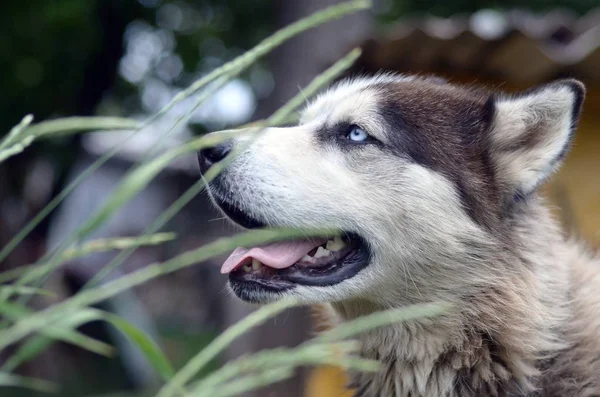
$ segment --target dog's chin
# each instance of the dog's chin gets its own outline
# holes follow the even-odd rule
[[[300,261],[287,268],[279,269],[263,266],[258,269],[250,268],[246,266],[238,268],[229,273],[229,287],[242,300],[253,303],[266,303],[274,301],[292,291],[298,286],[326,287],[335,285],[355,276],[371,263],[371,252],[365,240],[359,234],[347,232],[343,234],[344,247],[324,258],[320,258],[310,265]],[[212,197],[214,202],[231,221],[247,229],[256,229],[268,227],[276,227],[275,222],[264,222],[254,217],[213,192]]]

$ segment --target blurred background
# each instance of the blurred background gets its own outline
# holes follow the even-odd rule
[[[363,55],[348,74],[369,74],[382,70],[439,74],[454,82],[483,84],[512,91],[566,76],[580,78],[589,88],[574,148],[562,170],[545,189],[568,232],[582,236],[593,246],[600,247],[600,10],[597,0],[424,1],[376,0],[374,8],[316,28],[291,40],[224,87],[195,112],[188,127],[164,136],[177,117],[193,107],[193,98],[178,105],[164,120],[127,141],[121,151],[77,188],[61,206],[27,236],[26,240],[0,265],[0,272],[33,262],[64,239],[97,208],[127,170],[154,148],[163,150],[195,135],[267,117],[319,73],[355,46],[363,46]],[[107,115],[142,119],[162,108],[171,98],[198,78],[249,49],[273,31],[338,0],[28,0],[3,0],[0,8],[0,138],[30,112],[37,121],[72,115]],[[102,307],[125,317],[154,338],[178,368],[227,326],[249,313],[249,308],[233,299],[224,290],[226,278],[219,276],[220,257],[164,277],[105,302]],[[90,164],[124,138],[117,134],[91,134],[39,141],[23,153],[0,165],[0,248],[6,245],[47,203]],[[63,385],[60,396],[135,396],[157,385],[157,376],[135,349],[113,329],[101,323],[89,323],[80,331],[117,346],[120,352],[114,358],[104,358],[67,345],[56,344],[35,359],[19,366],[18,373],[53,380]],[[160,213],[199,178],[194,155],[176,162],[91,238],[139,235]],[[163,229],[178,234],[178,239],[167,244],[139,249],[108,280],[156,261],[163,260],[235,231],[215,212],[204,195],[198,196]],[[275,346],[296,345],[310,336],[312,323],[307,311],[297,310],[283,315],[237,341],[211,368],[241,354]],[[333,367],[304,371],[292,380],[260,392],[255,396],[340,396],[343,375]],[[47,283],[64,298],[78,292],[115,254],[98,254],[66,264]],[[1,396],[32,396],[32,392],[6,389]],[[40,308],[54,301],[35,300]],[[12,352],[0,352],[0,363]]]

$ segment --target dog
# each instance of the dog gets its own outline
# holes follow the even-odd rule
[[[251,248],[237,248],[220,269],[229,276],[229,288],[244,301],[262,304],[291,295],[306,305],[319,305],[332,326],[377,311],[431,301],[448,302],[452,308],[439,317],[413,320],[362,334],[362,355],[382,362],[379,372],[353,374],[351,384],[356,396],[441,397],[524,396],[581,397],[600,396],[600,261],[580,243],[564,236],[541,196],[538,189],[559,166],[571,145],[585,95],[585,85],[574,79],[559,80],[514,95],[475,87],[456,85],[425,76],[379,74],[340,81],[305,107],[297,126],[267,129],[254,138],[246,134],[198,153],[202,175],[237,147],[241,153],[207,186],[213,202],[235,223],[245,228],[281,227],[305,230],[332,228],[341,232],[333,237],[297,239]]]

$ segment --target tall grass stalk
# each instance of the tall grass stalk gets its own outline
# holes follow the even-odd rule
[[[64,263],[71,260],[92,254],[116,250],[123,250],[137,248],[143,246],[158,245],[175,239],[176,235],[173,233],[158,233],[154,234],[146,234],[136,237],[119,237],[93,240],[86,242],[79,246],[71,247],[64,251],[60,259],[60,263]],[[27,264],[8,271],[0,272],[0,283],[10,281],[19,278],[15,286],[19,286],[25,284],[30,281],[37,279],[48,272],[43,267],[48,264]],[[0,301],[8,298],[0,294]]]
[[[296,301],[288,298],[267,306],[263,307],[249,315],[217,337],[209,346],[204,349],[184,366],[158,393],[156,397],[165,397],[177,390],[182,390],[185,384],[191,380],[199,371],[236,339],[250,329],[262,323],[268,319],[287,309],[297,305]]]
[[[0,372],[0,387],[19,387],[45,393],[55,393],[58,389],[57,385],[51,382],[46,381],[27,377],[20,376],[8,373]]]
[[[0,144],[0,163],[8,158],[21,152],[38,138],[43,137],[56,137],[77,132],[96,130],[111,130],[109,131],[136,129],[140,127],[140,123],[132,119],[112,117],[71,117],[48,121],[33,125],[29,125],[33,119],[32,115],[27,115],[20,124],[13,128],[6,138]]]

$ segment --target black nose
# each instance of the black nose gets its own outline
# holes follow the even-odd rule
[[[224,159],[233,147],[233,141],[227,141],[219,144],[213,147],[204,149],[198,152],[198,157],[200,168],[202,174],[206,173],[210,168],[213,165]]]

